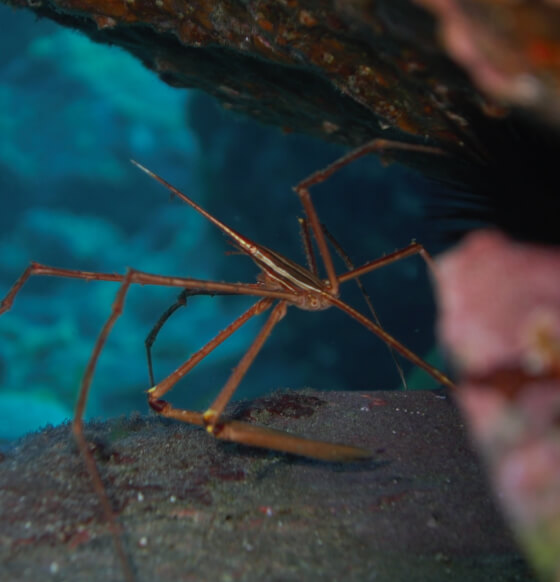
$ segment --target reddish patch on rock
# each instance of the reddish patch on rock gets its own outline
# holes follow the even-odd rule
[[[325,401],[315,396],[287,392],[269,397],[261,398],[254,401],[236,417],[241,420],[255,420],[254,415],[262,412],[266,412],[273,416],[280,416],[286,418],[298,419],[312,416],[318,407],[327,403]]]
[[[73,549],[83,544],[88,542],[90,540],[90,536],[88,531],[84,529],[83,531],[78,531],[72,536],[68,540],[68,544],[69,548]]]
[[[367,403],[366,405],[369,410],[370,410],[375,407],[384,406],[388,404],[388,403],[385,399],[365,394],[360,395],[366,399]]]
[[[404,492],[395,493],[395,494],[384,495],[378,498],[375,503],[370,505],[369,508],[372,511],[378,511],[391,506],[398,502],[407,497],[408,492],[404,491]]]
[[[116,451],[112,451],[110,455],[110,459],[114,464],[119,465],[126,465],[134,463],[137,460],[133,456],[127,455],[122,455]]]
[[[223,481],[243,481],[246,477],[246,472],[242,469],[238,469],[216,465],[210,468],[210,475]]]

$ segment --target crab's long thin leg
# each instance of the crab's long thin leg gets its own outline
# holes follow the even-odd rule
[[[397,352],[414,364],[423,369],[441,384],[449,388],[455,388],[455,384],[443,373],[425,361],[386,331],[362,314],[343,301],[335,297],[331,297],[330,301],[332,305],[337,307],[352,317],[394,349]]]
[[[314,275],[318,276],[318,269],[315,255],[312,244],[309,227],[308,221],[304,218],[298,218],[300,229],[300,237],[302,241],[306,258],[307,265],[309,269]]]
[[[343,308],[339,299],[331,303],[342,309],[377,335],[390,347],[427,372],[440,383],[450,388],[455,388],[455,384],[444,374],[426,362],[389,334],[380,326],[378,321],[375,323],[369,320],[345,303]],[[338,276],[339,284],[352,279],[357,279],[364,274],[405,258],[418,254],[422,257],[433,276],[437,275],[436,270],[431,256],[421,244],[412,241],[408,246],[375,260],[370,261],[359,267],[350,270]]]
[[[238,386],[244,376],[276,324],[283,318],[287,310],[287,305],[285,301],[280,301],[274,308],[253,342],[231,374],[226,383],[210,407],[205,413],[204,417],[210,428],[215,426]]]
[[[354,268],[338,276],[338,280],[341,284],[349,280],[358,278],[372,271],[408,257],[418,254],[422,257],[431,273],[435,274],[436,271],[431,257],[424,247],[420,244],[414,241],[405,247],[397,250],[380,258],[369,261],[360,267]]]
[[[355,266],[349,256],[334,236],[323,223],[322,228],[325,235],[344,263],[347,269],[351,270],[355,268]],[[355,281],[376,324],[380,327],[382,327],[381,322],[377,313],[362,281],[356,276]],[[408,389],[407,382],[402,368],[398,361],[395,353],[391,346],[387,346],[390,355],[398,374],[404,390]]]
[[[253,425],[233,420],[222,420],[221,415],[236,389],[275,326],[285,314],[287,306],[285,302],[281,302],[276,305],[251,345],[208,410],[204,414],[173,408],[168,402],[158,401],[159,412],[165,416],[193,424],[205,424],[207,431],[219,439],[264,448],[331,461],[344,461],[369,458],[372,454],[364,449],[351,446],[312,440],[265,427]]]
[[[172,287],[179,287],[198,290],[207,293],[245,295],[289,300],[293,297],[292,293],[268,289],[260,284],[242,283],[229,283],[208,281],[189,278],[155,275],[136,270],[131,270],[131,283],[143,285],[150,285]],[[49,276],[78,279],[89,281],[98,281],[123,282],[126,275],[112,273],[92,272],[74,269],[59,268],[32,262],[24,271],[8,291],[0,303],[0,315],[10,309],[16,296],[28,279],[32,276]]]
[[[371,153],[394,150],[409,151],[439,155],[444,155],[445,151],[437,147],[430,146],[419,144],[409,144],[380,138],[376,138],[352,150],[324,168],[316,171],[299,183],[296,188],[307,189],[328,179],[335,173],[352,162],[362,157]]]
[[[160,317],[149,333],[144,342],[145,344],[150,386],[154,386],[155,383],[153,371],[152,352],[152,347],[161,329],[166,322],[177,310],[186,305],[188,296],[190,296],[189,289],[183,289],[176,300]]]
[[[310,196],[308,189],[300,184],[294,187],[294,191],[298,194],[310,227],[315,237],[318,249],[322,259],[326,271],[329,284],[329,292],[334,296],[338,295],[339,284],[330,252],[318,217]]]
[[[121,282],[125,279],[125,275],[110,273],[101,273],[70,269],[58,268],[40,264],[32,261],[29,265],[11,287],[5,297],[0,303],[0,315],[10,309],[17,294],[29,278],[33,276],[51,276],[89,280]]]
[[[149,285],[171,287],[179,287],[199,289],[199,290],[218,294],[244,295],[260,297],[269,297],[274,299],[287,300],[293,299],[293,293],[271,289],[259,283],[254,284],[246,283],[226,283],[179,277],[159,275],[152,274],[134,269],[132,282],[142,285]]]
[[[426,371],[440,383],[450,388],[455,388],[455,384],[444,374],[426,362],[387,333],[378,325],[363,316],[346,303],[342,308],[342,302],[332,300],[332,303],[345,311],[377,335],[389,346],[415,364]],[[418,254],[422,257],[433,276],[438,276],[431,256],[421,244],[412,241],[408,246],[375,260],[370,261],[339,276],[338,279],[340,283],[357,278],[369,272],[408,257]]]
[[[177,310],[186,305],[188,297],[199,295],[213,296],[219,294],[216,292],[210,292],[197,289],[183,289],[175,302],[169,307],[165,311],[160,317],[148,335],[145,340],[145,344],[150,386],[154,386],[155,383],[153,371],[152,356],[151,350],[153,345],[156,340],[159,333],[163,326],[167,321]]]
[[[420,153],[439,154],[446,153],[439,148],[418,144],[404,144],[399,142],[377,138],[347,153],[326,167],[315,172],[297,184],[293,189],[299,197],[316,240],[318,248],[326,270],[331,294],[337,297],[340,280],[336,276],[331,255],[329,251],[321,225],[309,193],[309,188],[323,182],[335,173],[353,161],[370,153],[388,150],[416,151]]]
[[[317,274],[317,268],[312,246],[308,223],[305,218],[300,218],[301,237],[303,241],[308,264],[315,274]],[[333,247],[348,269],[353,270],[355,267],[348,255],[333,235],[329,231],[325,225],[321,223],[322,230]],[[358,276],[355,276],[356,282],[362,294],[370,312],[376,324],[381,328],[381,323],[369,296],[364,286]],[[405,391],[407,388],[407,383],[402,368],[397,360],[394,352],[391,346],[387,346]],[[340,283],[340,277],[337,277]]]
[[[149,390],[149,402],[159,413],[156,402],[164,396],[173,386],[217,347],[230,336],[253,317],[262,313],[270,307],[273,300],[267,298],[259,300],[237,318],[200,349],[189,357],[183,364],[163,380]]]
[[[88,363],[81,385],[72,424],[73,433],[79,449],[93,484],[95,492],[99,500],[106,520],[109,525],[117,554],[122,566],[123,573],[127,582],[134,582],[134,576],[131,566],[123,545],[119,527],[96,464],[85,437],[83,427],[83,419],[88,396],[97,361],[109,334],[115,322],[122,312],[125,297],[131,283],[132,272],[130,270],[124,277],[117,293],[110,315],[106,321],[98,337]]]
[[[286,302],[280,302],[276,305],[251,345],[229,377],[226,383],[211,406],[204,414],[185,410],[176,409],[160,398],[172,388],[174,384],[228,337],[254,316],[260,314],[271,306],[271,299],[265,298],[257,302],[211,340],[169,376],[149,391],[150,397],[149,401],[152,408],[162,415],[198,425],[205,424],[209,432],[217,436],[219,431],[219,420],[225,408],[249,367],[264,344],[276,323],[283,317],[286,311]]]
[[[359,447],[304,438],[296,435],[266,427],[233,420],[228,420],[219,425],[219,429],[215,435],[219,439],[272,450],[304,456],[320,460],[336,462],[344,462],[370,459],[373,454],[369,451]]]
[[[169,306],[156,323],[148,335],[145,340],[146,353],[147,359],[150,384],[153,387],[155,383],[153,372],[152,358],[151,349],[161,329],[168,319],[180,308],[186,305],[188,297],[192,297],[198,295],[214,296],[217,295],[231,295],[231,292],[223,293],[205,291],[198,289],[183,289],[175,302],[170,307]]]
[[[351,446],[308,439],[280,431],[233,420],[225,420],[221,418],[224,409],[244,376],[276,324],[284,316],[287,306],[285,302],[278,303],[270,314],[268,319],[209,409],[204,413],[175,408],[169,403],[159,398],[169,390],[179,378],[183,376],[237,329],[252,317],[270,307],[272,301],[266,297],[255,304],[196,353],[164,381],[153,388],[150,392],[150,404],[155,411],[164,416],[192,424],[206,427],[209,432],[218,439],[330,461],[345,461],[363,459],[371,457],[371,453],[367,450]]]
[[[211,431],[214,437],[223,440],[256,447],[304,456],[315,459],[335,462],[339,462],[368,459],[372,457],[371,451],[359,447],[310,439],[282,431],[230,419],[225,420],[221,419]],[[203,413],[173,408],[168,402],[160,401],[163,405],[158,412],[166,417],[191,424],[201,426],[207,425]],[[207,430],[212,426],[208,425]]]

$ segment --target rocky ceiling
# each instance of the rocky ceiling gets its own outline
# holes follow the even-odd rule
[[[224,107],[283,128],[354,146],[375,138],[439,146],[447,154],[435,157],[404,150],[393,151],[390,155],[468,193],[471,211],[498,214],[525,198],[528,188],[543,193],[537,204],[537,221],[558,210],[558,198],[552,186],[560,125],[560,3],[551,1],[442,0],[6,0],[12,6],[28,8],[40,16],[82,31],[96,41],[122,46],[172,86],[200,88],[218,99]],[[523,230],[507,222],[527,222],[536,205],[533,198],[521,217],[494,218],[511,231]],[[555,237],[534,232],[531,236],[547,240]]]

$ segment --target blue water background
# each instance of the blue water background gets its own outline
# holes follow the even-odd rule
[[[195,91],[172,89],[119,48],[96,45],[81,35],[2,4],[0,11],[0,290],[2,297],[31,260],[65,268],[124,273],[128,266],[155,273],[217,280],[253,282],[257,271],[248,258],[234,255],[222,234],[131,165],[128,158],[134,158],[165,177],[232,227],[261,243],[303,262],[297,219],[302,210],[290,187],[344,152],[343,148],[264,126],[224,111],[209,97]],[[57,424],[72,415],[76,394],[97,334],[109,314],[117,288],[116,284],[35,277],[24,286],[10,311],[0,318],[0,439],[10,439],[49,423]],[[291,308],[244,379],[237,397],[254,397],[282,387],[367,390],[399,388],[399,378],[385,345],[336,309],[312,314]],[[413,237],[430,245],[431,235],[420,202],[430,185],[396,165],[384,167],[372,157],[355,163],[312,193],[320,216],[357,264],[408,244]],[[134,288],[98,362],[86,417],[108,417],[147,410],[145,392],[149,387],[143,341],[163,311],[176,299],[178,289]],[[433,339],[434,305],[425,266],[415,257],[368,276],[365,282],[385,327],[422,356],[438,362]],[[154,348],[155,380],[163,378],[245,309],[252,299],[233,297],[195,297],[166,324]],[[201,409],[208,406],[264,320],[260,318],[237,333],[175,388],[168,398],[176,404]],[[401,361],[413,387],[435,387],[433,380]],[[343,297],[363,307],[352,283]]]

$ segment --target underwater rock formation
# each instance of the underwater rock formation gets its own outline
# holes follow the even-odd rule
[[[327,580],[399,582],[421,582],[533,580],[496,508],[475,455],[470,448],[461,419],[449,398],[442,391],[328,392],[309,391],[283,392],[237,406],[232,412],[243,419],[317,438],[360,444],[372,451],[373,459],[359,463],[322,463],[216,441],[200,429],[155,418],[136,417],[86,425],[86,434],[95,444],[97,461],[123,528],[125,543],[138,582],[193,580],[213,580]],[[70,428],[62,425],[27,437],[0,457],[0,579],[29,582],[42,579],[121,582],[122,573],[89,479],[70,437]]]
[[[430,14],[409,1],[349,2],[268,2],[261,0],[246,2],[166,2],[89,2],[81,0],[48,0],[40,3],[23,0],[8,0],[10,5],[27,7],[66,26],[82,30],[95,40],[125,47],[174,87],[198,87],[217,97],[225,107],[248,114],[267,123],[354,146],[375,137],[408,141],[425,139],[468,158],[478,155],[477,143],[484,143],[486,131],[501,131],[499,124],[490,128],[483,119],[504,117],[509,104],[528,105],[556,116],[558,81],[558,10],[550,4],[545,9],[541,3],[529,10],[532,18],[523,20],[525,2],[491,11],[493,27],[485,26],[484,43],[476,56],[456,40],[474,31],[478,44],[481,36],[472,24],[452,2],[423,2],[441,14],[447,49],[483,87],[500,99],[484,96],[450,60],[436,38],[436,24]],[[504,42],[494,51],[513,12],[519,35]],[[424,172],[444,176],[447,164],[440,164],[431,173],[423,159]],[[508,69],[508,82],[498,83],[499,72]],[[418,166],[413,156],[405,152],[398,157]],[[470,7],[501,2],[461,2]],[[524,45],[514,42],[523,33]],[[523,47],[525,59],[516,58]],[[520,64],[512,71],[511,62]]]
[[[458,248],[438,259],[437,277],[440,313],[439,334],[444,347],[448,350],[462,378],[456,395],[481,452],[486,460],[495,490],[523,547],[543,580],[558,580],[560,575],[560,429],[558,423],[560,413],[560,249],[514,242],[497,232],[481,231],[471,234]]]
[[[300,132],[353,147],[378,137],[409,143],[418,142],[439,146],[447,155],[433,156],[407,151],[390,151],[388,155],[450,185],[482,200],[474,213],[478,219],[490,207],[491,222],[517,235],[526,225],[517,223],[510,231],[511,200],[523,200],[527,207],[515,221],[530,224],[531,237],[540,227],[524,217],[537,213],[537,224],[557,211],[558,202],[550,207],[549,199],[559,200],[550,183],[550,160],[556,158],[559,138],[525,114],[532,111],[555,128],[559,119],[560,10],[555,3],[535,2],[504,3],[493,0],[382,0],[367,3],[356,0],[307,2],[302,1],[268,2],[264,0],[180,2],[131,0],[123,3],[76,0],[3,0],[15,7],[26,7],[65,26],[79,29],[96,41],[124,47],[171,86],[200,88],[218,99],[225,108],[248,115],[289,132]],[[534,191],[543,193],[539,201],[526,204],[526,187],[538,181]],[[538,240],[558,239],[557,229],[544,227]]]
[[[201,88],[219,99],[225,107],[242,112],[290,131],[304,132],[350,145],[358,145],[376,136],[395,139],[428,138],[440,144],[460,147],[463,133],[470,134],[471,128],[465,117],[468,109],[476,110],[483,99],[437,47],[430,15],[409,2],[382,1],[362,8],[363,3],[238,1],[158,2],[133,1],[120,3],[99,1],[94,3],[80,0],[49,0],[41,3],[9,0],[11,5],[29,7],[37,14],[83,31],[94,39],[126,48],[173,86]]]

